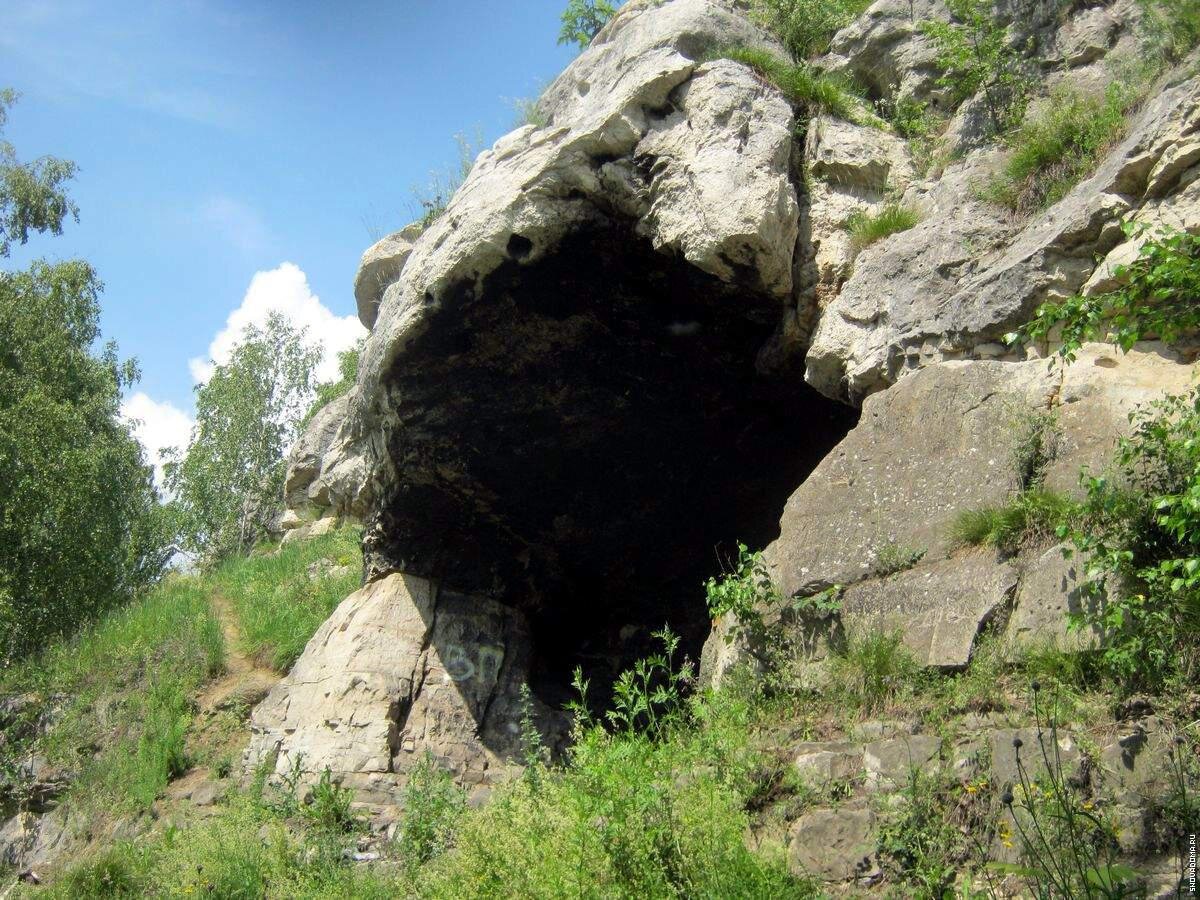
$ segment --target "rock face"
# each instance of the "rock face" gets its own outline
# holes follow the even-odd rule
[[[424,229],[419,223],[415,223],[380,240],[365,251],[354,279],[354,292],[360,321],[368,329],[373,328],[384,292],[389,286],[397,281],[417,239]]]
[[[310,778],[327,768],[378,805],[389,805],[413,760],[427,749],[468,783],[485,783],[512,762],[518,685],[532,685],[535,711],[548,732],[575,664],[601,684],[647,649],[645,635],[668,620],[694,655],[711,626],[700,586],[736,553],[736,541],[765,548],[773,579],[789,598],[844,587],[836,628],[900,630],[906,644],[925,665],[953,669],[968,663],[982,627],[1006,627],[1014,641],[1064,632],[1071,580],[1050,546],[1026,547],[1012,558],[955,547],[949,527],[962,510],[1003,503],[1021,484],[1020,448],[1031,422],[1055,420],[1058,452],[1038,473],[1050,489],[1075,491],[1080,466],[1103,467],[1133,405],[1190,384],[1192,356],[1152,344],[1127,355],[1091,346],[1067,369],[1013,354],[1000,339],[1046,299],[1111,288],[1140,246],[1118,227],[1122,217],[1200,229],[1200,77],[1175,79],[1145,104],[1095,173],[1049,210],[1022,221],[979,199],[976,188],[1005,162],[977,127],[978,101],[951,111],[929,41],[913,23],[946,13],[937,0],[880,0],[833,39],[824,67],[856,77],[884,104],[912,97],[953,118],[945,139],[955,161],[933,165],[896,133],[798,110],[747,66],[711,57],[713,48],[737,44],[783,52],[735,0],[632,0],[542,95],[539,126],[524,125],[481,154],[443,215],[422,232],[406,228],[367,250],[354,283],[361,319],[371,328],[354,391],[316,416],[289,461],[287,523],[300,536],[351,518],[363,522],[366,588],[346,600],[257,713],[249,763],[270,759],[281,776],[297,762]],[[1133,46],[1134,3],[1049,15],[1040,3],[1012,6],[1013,35],[1035,42],[1049,84],[1102,85],[1111,58]],[[848,220],[896,201],[917,211],[919,224],[862,249],[850,243]],[[745,654],[722,621],[704,651],[705,677],[715,680]],[[851,847],[874,826],[865,809],[838,839]],[[888,746],[873,757],[879,777],[900,751]]]
[[[478,598],[443,591],[424,579],[397,574],[373,582],[346,599],[313,637],[293,669],[254,711],[251,723],[253,737],[244,762],[250,770],[266,762],[278,777],[299,773],[309,782],[329,767],[362,803],[394,806],[413,758],[426,751],[471,786],[486,783],[504,773],[506,760],[519,750],[520,716],[518,687],[527,679],[529,638],[522,616],[510,608]]]
[[[1200,78],[1193,78],[1165,90],[1147,104],[1133,124],[1127,137],[1104,161],[1094,175],[1079,184],[1064,199],[1020,228],[1005,227],[997,212],[974,200],[937,208],[926,201],[932,191],[922,184],[910,187],[904,198],[925,212],[925,223],[865,250],[856,261],[853,274],[821,316],[808,355],[808,381],[827,395],[858,400],[935,361],[993,356],[1004,351],[999,338],[1029,318],[1043,301],[1064,298],[1084,287],[1095,270],[1095,257],[1115,251],[1124,239],[1117,222],[1124,216],[1166,222],[1170,211],[1193,227],[1198,214],[1194,181],[1180,191],[1183,173],[1195,164],[1192,132],[1200,118]],[[958,185],[961,198],[978,180],[977,160],[970,158],[942,173],[940,181]],[[1159,195],[1178,191],[1177,199],[1164,210]]]

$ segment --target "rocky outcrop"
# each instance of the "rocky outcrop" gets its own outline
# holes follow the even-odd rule
[[[519,688],[528,678],[529,635],[521,615],[509,607],[447,591],[421,578],[397,574],[373,582],[345,600],[312,638],[295,667],[255,709],[251,721],[252,739],[245,758],[247,770],[265,765],[277,776],[312,782],[329,768],[363,805],[395,806],[411,764],[427,752],[469,786],[487,784],[506,772],[506,763],[519,751],[521,714]]]
[[[286,511],[280,522],[286,542],[327,533],[344,521],[361,521],[367,513],[369,474],[367,462],[347,434],[348,416],[356,397],[353,388],[349,393],[330,402],[314,415],[289,454],[284,488]]]
[[[1190,357],[1150,344],[1126,356],[1091,346],[1065,370],[1011,351],[1001,338],[1046,299],[1107,289],[1139,247],[1118,227],[1122,217],[1200,228],[1199,78],[1178,79],[1147,102],[1095,174],[1047,211],[1022,221],[978,198],[977,187],[1003,165],[1005,150],[984,141],[967,102],[948,127],[949,162],[926,159],[893,131],[800,111],[747,66],[712,57],[714,48],[738,43],[783,52],[735,0],[632,0],[547,90],[537,105],[543,125],[522,126],[482,153],[442,216],[421,233],[407,228],[367,250],[354,282],[361,318],[371,327],[355,391],[315,418],[292,456],[286,484],[294,534],[313,533],[347,517],[363,521],[367,587],[347,600],[310,644],[291,676],[256,714],[251,761],[272,758],[280,775],[299,759],[310,777],[327,767],[381,805],[394,793],[414,755],[429,749],[468,782],[487,781],[510,761],[516,686],[529,680],[544,725],[576,663],[601,684],[647,648],[642,637],[668,619],[694,654],[710,626],[699,588],[743,542],[766,548],[773,579],[789,598],[842,586],[837,628],[896,629],[925,665],[955,670],[969,662],[982,627],[1006,627],[1014,642],[1064,632],[1074,577],[1039,544],[1011,557],[955,547],[949,526],[961,510],[1002,503],[1022,486],[1017,457],[1028,423],[1052,414],[1060,434],[1057,456],[1038,474],[1055,490],[1075,491],[1080,466],[1103,467],[1133,405],[1190,383]],[[920,18],[946,15],[936,0],[880,0],[834,39],[822,66],[857,78],[883,103],[913,97],[951,114]],[[1011,27],[1039,48],[1048,80],[1086,87],[1131,40],[1133,14],[1120,4],[1050,17],[1038,4],[1015,5]],[[862,249],[847,234],[850,217],[899,202],[918,213],[918,225]],[[704,649],[705,676],[715,680],[745,654],[727,620]],[[471,661],[471,679],[452,674],[459,658]],[[504,673],[476,679],[498,657]]]
[[[1075,564],[1047,546],[1031,549],[1015,560],[1002,559],[993,551],[964,550],[956,546],[951,524],[960,511],[1000,506],[1021,488],[1021,448],[1033,427],[1051,430],[1055,452],[1038,474],[1047,489],[1078,493],[1080,469],[1103,472],[1134,408],[1167,393],[1187,390],[1200,370],[1163,345],[1147,343],[1125,355],[1105,345],[1086,345],[1073,364],[1061,368],[1040,360],[1024,362],[977,361],[944,363],[924,369],[865,401],[862,420],[787,501],[780,524],[781,534],[763,553],[773,578],[785,596],[806,597],[836,586],[845,587],[835,627],[843,632],[897,631],[920,662],[936,668],[956,669],[969,662],[978,633],[989,624],[1005,625],[1016,643],[1057,642],[1067,648],[1088,636],[1067,630],[1067,615],[1085,603]],[[714,682],[746,656],[727,622],[708,639],[706,676]],[[905,558],[906,571],[879,575],[889,556]],[[827,642],[809,642],[813,659],[824,656]]]
[[[414,223],[401,230],[379,240],[364,252],[354,279],[354,292],[359,319],[367,329],[373,328],[384,293],[389,286],[397,281],[417,239],[425,228],[419,223]]]

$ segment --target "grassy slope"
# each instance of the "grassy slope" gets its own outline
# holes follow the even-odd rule
[[[62,897],[172,896],[275,897],[727,896],[817,897],[814,885],[787,872],[780,837],[805,808],[839,802],[858,788],[852,784],[811,785],[802,781],[787,751],[796,741],[838,738],[866,719],[914,719],[950,744],[964,732],[963,716],[989,711],[1015,723],[1029,720],[1028,685],[1033,677],[1062,697],[1061,722],[1079,735],[1104,726],[1109,697],[1092,689],[1064,655],[1051,652],[1012,659],[996,641],[987,641],[966,673],[947,677],[920,672],[895,639],[857,640],[833,662],[830,681],[819,690],[775,681],[767,694],[759,677],[733,678],[722,692],[677,702],[679,721],[662,739],[582,727],[568,762],[536,763],[523,778],[497,788],[487,806],[471,810],[447,777],[431,769],[410,791],[398,840],[373,847],[383,857],[369,865],[350,863],[345,856],[367,832],[367,825],[347,813],[347,793],[330,787],[311,801],[255,783],[201,816],[166,801],[168,775],[197,757],[191,701],[222,660],[220,630],[207,601],[220,594],[244,617],[245,650],[265,659],[290,659],[346,586],[314,586],[306,569],[317,559],[340,560],[358,538],[340,533],[266,557],[235,561],[210,576],[173,579],[142,602],[4,679],[5,691],[79,692],[38,746],[67,759],[84,740],[99,748],[65,801],[81,810],[166,810],[155,822],[144,816],[142,835],[131,843],[99,844],[44,888],[22,888],[29,894]],[[900,892],[961,861],[963,835],[952,829],[921,857],[921,869],[893,848],[888,882]],[[928,789],[947,807],[988,816],[998,802],[995,785],[952,778]],[[892,847],[931,840],[905,818],[887,830]],[[244,719],[234,723],[234,738],[245,741]]]

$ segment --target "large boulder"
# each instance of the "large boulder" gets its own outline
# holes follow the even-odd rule
[[[359,319],[367,329],[371,329],[374,325],[382,298],[386,289],[398,279],[417,239],[425,229],[421,223],[413,223],[401,230],[382,238],[364,252],[354,279],[354,291]]]
[[[345,599],[311,639],[296,665],[252,713],[252,739],[244,758],[248,770],[265,765],[277,778],[300,776],[309,784],[328,769],[339,783],[354,790],[358,802],[394,806],[408,770],[426,752],[469,784],[483,784],[501,776],[519,748],[520,687],[526,681],[529,639],[523,618],[511,608],[442,590],[424,579],[398,574],[375,581]]]
[[[886,391],[867,398],[860,423],[788,500],[780,523],[781,535],[765,553],[777,584],[789,595],[808,595],[836,584],[849,584],[872,576],[880,551],[889,544],[925,553],[925,563],[945,558],[954,550],[949,526],[960,511],[1001,504],[1020,487],[1015,454],[1039,415],[1051,413],[1060,433],[1058,453],[1043,472],[1047,488],[1076,491],[1082,466],[1098,471],[1111,457],[1117,437],[1128,430],[1128,414],[1134,407],[1170,392],[1187,390],[1197,370],[1161,344],[1143,344],[1127,355],[1105,345],[1086,345],[1074,363],[1063,367],[1040,359],[1025,362],[971,361],[945,363],[918,371]]]

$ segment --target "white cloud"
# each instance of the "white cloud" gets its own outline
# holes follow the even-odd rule
[[[194,358],[188,362],[194,380],[204,383],[211,375],[215,364],[226,364],[247,325],[263,326],[272,312],[280,313],[295,326],[307,329],[308,340],[321,344],[323,354],[316,373],[318,381],[332,381],[338,379],[337,353],[350,347],[367,333],[355,315],[339,317],[321,303],[309,287],[305,273],[293,263],[285,262],[270,271],[259,271],[253,277],[240,305],[227,318],[225,326],[210,343],[208,359]]]
[[[168,402],[157,402],[143,392],[136,392],[122,403],[120,410],[122,418],[133,423],[133,434],[144,447],[148,460],[155,466],[155,480],[161,487],[162,477],[163,450],[171,447],[185,448],[189,442],[193,423],[190,416]]]

